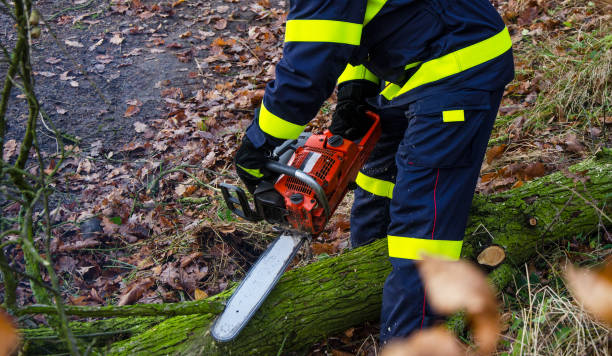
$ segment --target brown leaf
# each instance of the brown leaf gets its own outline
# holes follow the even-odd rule
[[[179,5],[185,1],[186,0],[177,0],[173,2],[172,5],[173,8]]]
[[[202,300],[207,298],[208,296],[208,295],[205,291],[199,290],[201,289],[196,288],[194,292],[194,299],[197,300]]]
[[[566,283],[570,291],[576,300],[583,305],[586,310],[612,328],[612,258],[609,258],[604,267],[598,270],[591,270],[583,268],[579,268],[569,265],[565,272],[565,277]]]
[[[145,132],[148,128],[148,126],[141,122],[137,121],[133,123],[135,130],[137,133],[141,133]]]
[[[200,251],[196,251],[198,252],[194,252],[187,256],[185,256],[181,259],[180,266],[182,268],[184,268],[190,264],[196,259],[204,255],[203,254],[201,251]]]
[[[502,155],[505,150],[507,146],[508,145],[503,144],[502,145],[491,147],[486,153],[486,160],[487,164],[490,164],[493,160]]]
[[[8,162],[11,157],[17,152],[17,144],[16,140],[12,139],[7,141],[6,141],[4,145],[4,149],[2,157],[3,157],[3,160]]]
[[[169,285],[173,288],[179,290],[183,290],[181,283],[180,273],[177,267],[173,263],[169,263],[161,274],[160,276],[160,280],[165,283]]]
[[[128,106],[124,114],[124,117],[130,117],[140,112],[140,108],[137,106],[132,105]]]
[[[314,255],[319,255],[325,253],[329,255],[330,255],[334,254],[338,252],[337,246],[331,243],[325,243],[313,242],[311,245],[312,250]]]
[[[117,32],[115,33],[114,33],[112,38],[110,39],[110,43],[117,45],[120,45],[124,40],[124,39],[121,35],[121,33]]]
[[[585,151],[585,147],[579,142],[577,136],[574,134],[570,134],[565,137],[564,143],[568,151],[579,154],[583,153]]]
[[[150,277],[140,280],[140,279],[130,284],[126,290],[122,294],[117,305],[120,306],[132,304],[138,300],[154,283],[154,279]]]
[[[384,347],[380,355],[383,356],[461,356],[470,355],[465,346],[460,343],[449,331],[442,327],[438,327],[420,331],[418,331],[409,338],[404,340],[397,340],[390,343]]]
[[[546,168],[544,164],[540,162],[535,162],[528,165],[523,169],[521,173],[523,174],[525,179],[523,180],[530,180],[537,177],[541,177],[545,175],[546,175]]]
[[[236,230],[236,226],[234,224],[230,223],[225,223],[227,224],[222,224],[218,226],[218,230],[222,233],[227,234],[234,232]]]
[[[97,240],[93,239],[86,239],[88,240],[81,241],[77,241],[73,243],[62,245],[58,248],[59,253],[60,252],[66,252],[84,249],[93,247],[98,246],[101,242]]]
[[[84,45],[77,41],[67,40],[65,40],[64,43],[69,46],[73,47],[80,48],[84,47]]]
[[[498,173],[496,172],[489,172],[491,173],[486,173],[481,176],[481,183],[485,183],[490,181],[498,177]]]
[[[15,325],[10,316],[0,307],[0,355],[12,355],[17,349],[19,345],[20,341],[20,337],[18,333]]]
[[[499,319],[498,308],[494,290],[488,282],[483,272],[473,265],[465,261],[452,261],[442,260],[430,257],[426,257],[418,263],[418,268],[423,280],[427,297],[433,309],[442,314],[448,315],[465,309],[468,318],[472,321],[474,331],[480,351],[484,354],[489,354],[495,350],[499,331]]]
[[[226,28],[227,26],[227,20],[225,19],[219,19],[221,20],[217,20],[214,25],[214,28],[218,30],[222,30]]]

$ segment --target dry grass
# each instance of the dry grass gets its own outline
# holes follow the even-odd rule
[[[521,355],[543,355],[564,356],[587,355],[608,356],[612,354],[612,334],[604,325],[593,319],[570,297],[562,294],[549,286],[540,287],[532,290],[533,285],[528,283],[529,295],[529,304],[524,306],[516,315],[522,319],[523,325],[512,341],[511,350],[499,354],[516,356]]]
[[[528,119],[524,127],[542,126],[554,122],[573,127],[602,126],[603,117],[610,116],[610,106],[612,102],[612,53],[611,16],[603,15],[587,20],[583,19],[565,22],[572,28],[568,36],[563,35],[555,37],[538,37],[537,41],[529,43],[521,42],[516,48],[517,60],[528,63],[526,76],[540,88],[536,103],[526,111]]]

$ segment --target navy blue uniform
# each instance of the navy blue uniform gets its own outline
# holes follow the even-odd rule
[[[394,268],[385,282],[381,318],[381,341],[408,334],[431,323],[433,315],[427,306],[424,290],[414,264],[425,253],[451,259],[459,259],[467,217],[480,167],[504,88],[514,75],[510,36],[499,15],[487,0],[292,0],[288,18],[283,56],[276,68],[276,79],[268,84],[259,113],[247,131],[247,135],[256,147],[296,138],[331,94],[336,84],[357,80],[365,80],[380,84],[383,89],[379,95],[369,100],[381,116],[383,133],[378,145],[358,176],[351,222],[351,241],[354,248],[380,238],[388,237],[390,260]]]

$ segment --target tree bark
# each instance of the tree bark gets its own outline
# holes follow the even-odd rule
[[[386,240],[382,239],[371,244],[325,260],[286,273],[262,306],[236,340],[226,344],[217,344],[210,338],[209,327],[215,316],[211,313],[172,317],[128,339],[114,343],[107,354],[113,355],[156,355],[177,354],[200,355],[274,355],[306,347],[328,335],[338,333],[369,320],[375,320],[379,318],[382,287],[390,268],[387,258]],[[599,227],[612,225],[608,212],[601,210],[610,205],[612,186],[612,155],[610,150],[604,150],[594,158],[573,166],[566,173],[560,172],[526,183],[520,188],[497,194],[475,197],[466,233],[462,256],[473,260],[485,247],[495,244],[505,249],[507,260],[490,273],[490,279],[501,289],[508,285],[518,272],[512,267],[522,264],[564,237],[593,234]],[[229,289],[210,300],[226,300],[232,294]]]

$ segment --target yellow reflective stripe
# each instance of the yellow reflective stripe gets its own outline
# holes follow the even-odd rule
[[[388,100],[392,100],[397,94],[397,93],[402,88],[397,85],[392,83],[388,83],[380,94]]]
[[[268,111],[262,102],[258,120],[260,129],[264,132],[276,138],[283,139],[296,139],[301,134],[305,127],[300,125],[294,124],[279,117]]]
[[[392,199],[393,195],[394,183],[387,181],[370,177],[360,172],[359,172],[355,180],[356,184],[364,190],[369,192],[375,195],[385,197]]]
[[[449,111],[444,111],[442,112],[443,122],[461,122],[465,121],[464,114],[464,110],[447,110]]]
[[[354,66],[348,64],[343,72],[338,79],[338,84],[348,81],[353,80],[367,80],[376,84],[380,83],[378,77],[368,70],[364,65]]]
[[[411,63],[407,65],[406,65],[404,69],[407,70],[415,67],[421,64],[423,62],[419,61],[417,62]]]
[[[354,45],[358,46],[361,40],[362,24],[330,20],[289,20],[286,24],[285,42],[328,42]]]
[[[365,15],[364,21],[363,25],[365,26],[382,8],[387,1],[388,0],[368,0]]]
[[[425,62],[394,96],[398,96],[407,92],[419,86],[436,81],[461,72],[493,59],[503,54],[511,48],[512,42],[507,28],[504,28],[501,32],[485,40],[435,59]]]
[[[423,255],[430,255],[438,257],[441,257],[452,260],[458,260],[460,257],[462,245],[462,241],[438,240],[414,238],[388,235],[388,248],[390,257],[415,260],[421,260]]]
[[[257,178],[262,178],[263,176],[263,175],[259,169],[250,169],[246,168],[241,165],[237,164],[238,167],[251,175]]]

